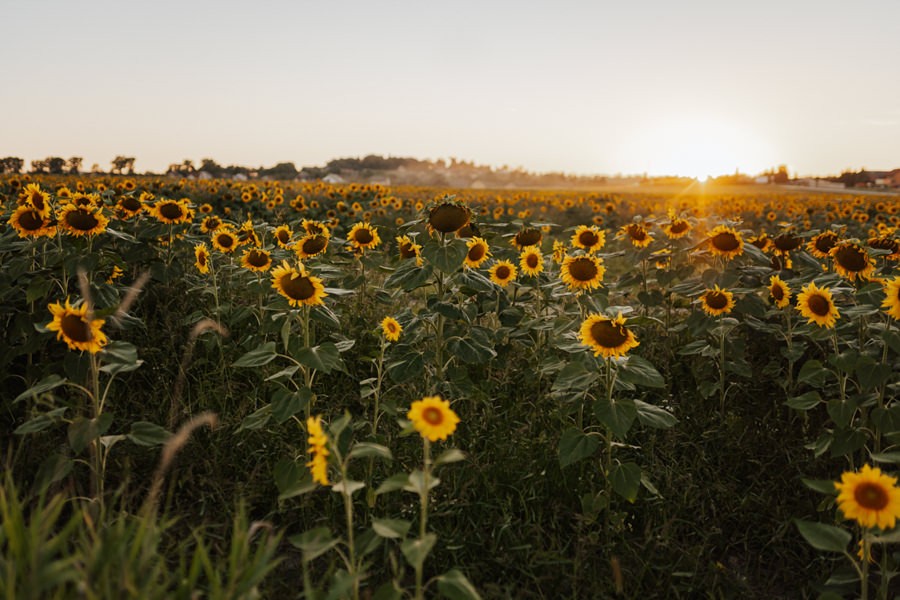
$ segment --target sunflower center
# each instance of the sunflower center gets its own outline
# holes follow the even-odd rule
[[[859,272],[865,270],[868,265],[867,256],[864,252],[853,246],[839,248],[835,254],[835,261],[844,269],[851,272]]]
[[[290,240],[291,234],[286,230],[280,230],[275,233],[277,238],[280,243],[285,244]]]
[[[432,209],[429,215],[429,223],[433,229],[443,233],[448,233],[456,231],[464,226],[469,220],[469,213],[464,207],[453,204],[442,204]]]
[[[304,241],[302,248],[303,252],[309,255],[315,255],[322,251],[327,246],[327,239],[323,236],[317,235]]]
[[[771,294],[773,298],[777,301],[781,301],[784,297],[784,291],[780,285],[774,285],[771,289]]]
[[[542,238],[542,233],[536,229],[527,229],[518,233],[515,238],[516,243],[520,246],[529,246],[538,244]]]
[[[45,206],[43,194],[39,192],[33,192],[30,198],[31,203],[37,210],[42,211]]]
[[[263,267],[269,263],[270,259],[268,255],[264,252],[256,250],[251,250],[247,258],[248,263],[254,267]]]
[[[443,422],[444,418],[443,413],[439,408],[433,407],[428,407],[423,410],[422,414],[422,418],[429,424],[433,426],[439,425]]]
[[[181,218],[183,214],[181,206],[176,203],[170,203],[172,202],[162,204],[159,209],[159,213],[165,218],[169,220],[175,220]]]
[[[526,265],[531,269],[537,268],[539,261],[537,254],[529,254],[526,258]]]
[[[688,221],[680,221],[680,220],[672,223],[670,227],[670,232],[674,234],[678,234],[683,232],[687,230],[688,225]]]
[[[786,235],[781,235],[775,238],[773,242],[776,248],[781,251],[785,252],[793,250],[800,246],[802,242],[800,238],[784,234]]]
[[[99,225],[98,219],[90,212],[79,210],[69,211],[65,216],[65,222],[71,227],[79,231],[90,231]]]
[[[218,228],[221,224],[220,220],[216,217],[207,217],[206,224],[207,230],[214,230]]]
[[[27,231],[35,231],[41,229],[44,223],[37,211],[33,210],[22,212],[18,221],[21,228]]]
[[[315,288],[308,277],[297,277],[292,279],[293,273],[287,273],[281,277],[281,286],[287,296],[295,300],[305,300],[314,296],[315,292]]]
[[[61,318],[61,329],[65,336],[76,342],[88,342],[93,339],[93,334],[89,325],[80,315],[72,314],[67,314]]]
[[[415,248],[412,244],[407,242],[403,242],[400,247],[400,254],[403,259],[411,258],[416,256]]]
[[[132,196],[128,196],[121,199],[120,203],[120,207],[130,212],[134,212],[140,209],[141,205],[140,201],[136,198]]]
[[[813,294],[808,297],[807,304],[811,312],[821,317],[827,316],[830,312],[831,306],[827,298],[820,294]]]
[[[642,241],[646,238],[647,234],[645,229],[639,225],[633,224],[628,226],[628,233],[631,238],[636,241]]]
[[[628,337],[625,328],[619,325],[614,325],[612,321],[608,320],[602,320],[593,324],[590,330],[591,338],[600,346],[606,348],[617,348],[627,341]]]
[[[467,257],[470,261],[475,262],[480,261],[484,257],[485,253],[485,247],[481,244],[476,244],[468,250]]]
[[[205,266],[207,262],[207,259],[208,255],[204,252],[200,252],[197,256],[197,261],[200,266]]]
[[[820,252],[824,253],[828,253],[835,245],[837,241],[837,237],[833,235],[819,235],[815,240],[814,245],[816,249]]]
[[[576,281],[591,281],[596,277],[598,270],[593,261],[584,257],[578,257],[569,266],[569,273]]]
[[[857,503],[863,508],[876,511],[884,509],[889,504],[889,496],[887,491],[883,486],[873,482],[864,482],[855,487],[854,493],[854,497]]]
[[[728,304],[728,297],[724,293],[713,291],[706,294],[706,304],[711,308],[716,310],[726,308]]]
[[[583,245],[587,247],[592,247],[599,242],[599,236],[592,231],[588,230],[583,232],[579,236],[579,242]]]
[[[712,238],[712,245],[718,250],[725,252],[736,250],[739,246],[738,240],[734,234],[729,232],[720,232]]]
[[[371,233],[368,229],[362,228],[357,231],[354,235],[355,241],[361,244],[368,244],[372,242],[374,238]]]
[[[499,265],[495,272],[496,277],[501,280],[504,280],[510,277],[510,268],[506,265]]]
[[[217,237],[217,243],[222,247],[227,249],[233,246],[236,240],[229,234],[222,234]]]

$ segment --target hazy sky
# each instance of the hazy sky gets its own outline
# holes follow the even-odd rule
[[[326,1],[40,1],[0,0],[5,25],[0,40],[0,156],[79,156],[106,169],[115,154],[135,155],[137,171],[164,169],[170,163],[211,157],[221,164],[267,165],[289,160],[301,165],[322,165],[332,158],[373,154],[429,158],[454,157],[486,164],[583,173],[719,174],[740,169],[751,174],[784,162],[800,174],[835,174],[846,168],[900,168],[900,3],[896,1],[696,1],[534,2]]]

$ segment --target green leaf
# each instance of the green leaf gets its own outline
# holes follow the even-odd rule
[[[26,303],[30,303],[42,298],[46,295],[53,283],[53,281],[37,275],[36,277],[32,278],[26,291]]]
[[[324,373],[329,373],[333,370],[339,370],[343,364],[338,350],[334,343],[327,342],[318,346],[303,349],[294,357],[298,362],[310,368],[315,369]]]
[[[246,353],[232,364],[236,367],[257,367],[267,364],[276,358],[277,354],[275,350],[276,342],[267,342]]]
[[[409,474],[407,484],[402,488],[406,491],[414,492],[422,496],[425,492],[425,479],[424,472],[420,470],[415,470]],[[428,479],[428,490],[435,488],[439,484],[440,480],[432,474]]]
[[[636,498],[641,484],[642,474],[641,470],[634,462],[624,463],[619,463],[613,464],[610,469],[609,476],[612,489],[618,494],[630,502],[634,502]]]
[[[599,445],[599,438],[596,436],[590,436],[586,434],[581,430],[577,428],[569,428],[562,433],[559,443],[559,462],[562,469],[593,454],[597,449]]]
[[[665,382],[662,376],[650,362],[640,356],[632,355],[627,357],[625,362],[617,363],[617,376],[623,380],[632,384],[656,388],[661,388],[665,387]]]
[[[76,455],[82,451],[89,443],[103,435],[107,431],[113,420],[113,415],[109,413],[103,413],[95,419],[89,419],[82,417],[78,417],[69,425],[68,432],[68,438],[70,446]]]
[[[893,452],[871,453],[870,455],[871,459],[876,462],[897,464],[900,463],[900,451],[891,451]]]
[[[800,371],[797,378],[798,383],[804,383],[812,387],[821,388],[825,385],[829,372],[818,360],[813,359],[805,362]]]
[[[246,430],[258,430],[267,425],[272,416],[272,407],[270,403],[265,405],[243,419],[241,424],[235,432],[236,433]]]
[[[142,365],[144,361],[138,359],[137,347],[130,343],[122,341],[114,341],[106,346],[103,350],[102,357],[106,363],[100,369],[100,370],[111,374],[134,371]]]
[[[430,240],[423,245],[421,254],[428,262],[441,271],[445,273],[451,273],[456,271],[464,262],[467,252],[467,247],[465,241],[458,239],[454,239],[442,245],[438,240]]]
[[[846,551],[847,546],[851,540],[851,534],[845,530],[832,526],[820,523],[809,522],[795,519],[794,521],[801,534],[811,546],[819,550],[825,551],[842,553]]]
[[[20,394],[15,398],[14,402],[18,402],[25,399],[33,397],[51,390],[66,383],[67,379],[54,374],[45,378],[30,388]]]
[[[392,519],[383,519],[373,518],[372,522],[373,530],[380,536],[386,538],[404,538],[411,526],[411,521]]]
[[[496,352],[489,346],[480,344],[470,337],[463,338],[459,337],[451,337],[447,342],[447,346],[451,353],[468,363],[482,363],[487,361],[496,356]]]
[[[276,423],[280,424],[289,419],[290,417],[303,410],[308,406],[313,396],[309,388],[304,387],[294,393],[287,390],[280,390],[274,396],[271,406],[271,414]]]
[[[404,595],[403,590],[397,587],[397,585],[393,580],[380,585],[372,597],[372,600],[402,600]]]
[[[314,491],[318,486],[305,466],[293,460],[285,459],[281,459],[276,464],[273,470],[273,475],[277,487],[279,491],[278,501],[282,501]]]
[[[666,429],[675,425],[679,421],[670,412],[662,408],[636,399],[633,401],[637,412],[637,416],[641,423],[648,426],[660,429]]]
[[[451,600],[482,600],[476,589],[462,573],[456,569],[452,569],[437,578],[437,582],[439,593]]]
[[[381,483],[375,492],[376,496],[393,491],[404,489],[409,483],[409,474],[405,473],[399,473],[390,477]]]
[[[338,493],[346,493],[352,496],[352,494],[366,486],[364,482],[345,479],[331,486],[332,491]]]
[[[465,460],[466,456],[461,450],[453,448],[447,450],[435,459],[434,464],[435,466],[443,464],[447,464],[460,461]]]
[[[828,359],[828,362],[843,372],[849,374],[853,373],[858,358],[858,354],[856,350],[849,349],[837,354],[831,354]]]
[[[889,364],[878,362],[870,356],[862,355],[855,365],[858,382],[863,390],[877,388],[890,377],[893,372]]]
[[[391,451],[385,446],[373,443],[361,442],[354,445],[349,455],[351,457],[377,457],[390,462],[393,458]]]
[[[146,421],[140,421],[132,423],[130,432],[126,437],[131,441],[136,444],[144,446],[153,446],[162,444],[168,441],[172,434],[160,426]]]
[[[402,383],[419,376],[424,372],[424,360],[421,352],[411,352],[404,355],[395,360],[386,363],[385,367],[392,380],[397,383]]]
[[[433,267],[428,264],[418,267],[415,260],[406,260],[385,280],[384,287],[388,289],[400,288],[408,292],[414,290],[427,284],[430,280],[433,274]]]
[[[572,389],[582,391],[586,391],[592,387],[599,377],[597,371],[590,371],[579,361],[575,361],[568,364],[561,370],[553,384],[552,391]]]
[[[332,538],[328,527],[319,527],[291,537],[289,539],[290,543],[301,550],[303,554],[303,560],[308,562],[323,554],[338,544],[340,540]]]
[[[810,489],[817,492],[832,495],[836,493],[836,489],[832,480],[815,480],[803,478],[800,481]]]
[[[847,428],[850,424],[852,418],[857,408],[856,402],[851,397],[844,401],[836,398],[829,401],[826,406],[829,415],[837,426],[842,429]]]
[[[815,407],[821,403],[821,397],[817,391],[811,391],[804,394],[792,398],[785,402],[785,405],[796,410],[806,411]]]
[[[15,429],[13,433],[19,435],[39,432],[55,424],[58,418],[67,410],[67,406],[62,408],[55,409],[46,413],[38,415]]]
[[[624,438],[631,427],[637,415],[637,410],[633,400],[626,398],[615,399],[609,400],[605,397],[601,397],[593,405],[595,416],[605,425],[619,438]]]
[[[39,493],[44,492],[49,485],[66,477],[71,471],[74,465],[74,461],[66,456],[54,453],[47,456],[42,462],[35,477],[35,486]]]
[[[698,341],[691,342],[682,347],[678,352],[678,354],[684,356],[700,354],[710,347],[706,340],[696,340]]]
[[[427,533],[423,539],[406,540],[401,543],[401,551],[409,563],[412,567],[420,568],[437,541],[437,535],[433,533]]]

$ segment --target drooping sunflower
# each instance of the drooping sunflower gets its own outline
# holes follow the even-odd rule
[[[438,396],[425,396],[422,400],[413,402],[407,414],[407,418],[412,421],[415,428],[422,436],[432,442],[445,439],[454,432],[460,420],[450,406],[449,401],[444,401]]]
[[[509,260],[504,260],[496,263],[490,268],[489,272],[490,280],[501,287],[506,287],[511,281],[515,280],[517,272],[516,268]]]
[[[571,239],[571,242],[574,247],[580,248],[590,253],[600,250],[605,244],[605,231],[602,230],[595,226],[589,227],[581,224],[576,230]]]
[[[314,417],[309,417],[307,421],[308,439],[309,449],[306,451],[312,455],[311,460],[306,464],[310,469],[314,481],[323,485],[328,485],[327,470],[327,458],[329,454],[327,447],[327,437],[324,432],[321,422],[321,415]]]
[[[719,225],[713,229],[709,236],[708,241],[710,250],[714,255],[718,255],[727,259],[731,259],[742,254],[744,242],[739,232],[732,228],[723,225]]]
[[[202,219],[201,224],[201,231],[205,233],[210,233],[215,231],[220,228],[223,224],[222,220],[218,216],[214,215],[208,215]]]
[[[623,226],[620,230],[616,237],[619,238],[627,237],[636,248],[642,248],[647,246],[653,241],[653,237],[641,223],[634,222]]]
[[[397,320],[392,317],[385,317],[380,324],[383,336],[388,340],[395,342],[399,340],[402,329],[402,327]]]
[[[313,257],[325,252],[329,241],[329,237],[321,234],[310,234],[303,237],[295,243],[292,247],[300,259],[305,259]]]
[[[83,304],[77,308],[73,307],[67,298],[64,307],[57,302],[47,306],[53,316],[53,321],[46,326],[49,330],[57,332],[57,339],[65,341],[71,350],[87,351],[94,355],[100,351],[108,342],[107,338],[101,329],[105,321],[101,319],[87,319],[87,305]]]
[[[808,323],[814,322],[820,326],[828,328],[834,327],[837,319],[841,317],[834,303],[830,290],[826,288],[818,288],[813,281],[807,285],[803,287],[797,299],[797,308],[803,317],[808,318]]]
[[[875,270],[875,264],[865,247],[848,240],[836,244],[829,252],[837,272],[851,281],[855,281],[857,278],[867,281]]]
[[[238,246],[237,236],[232,232],[230,228],[221,227],[212,234],[211,242],[214,247],[221,252],[226,253],[232,253]]]
[[[491,256],[488,245],[482,238],[477,236],[469,239],[467,243],[467,253],[464,263],[466,267],[473,269],[477,268]]]
[[[44,219],[49,218],[51,212],[50,197],[48,193],[41,190],[39,184],[35,183],[30,183],[19,193],[20,205],[27,205],[34,209]]]
[[[304,218],[301,222],[301,228],[308,234],[320,234],[327,235],[331,233],[328,228],[324,223],[315,220],[311,220]]]
[[[859,472],[844,472],[841,477],[841,481],[834,484],[839,493],[837,500],[839,508],[846,518],[856,520],[862,527],[871,528],[877,527],[883,530],[893,529],[900,514],[900,488],[896,488],[897,478],[882,473],[880,469],[865,464]]]
[[[528,246],[522,250],[519,262],[523,275],[530,276],[537,276],[544,270],[543,259],[540,250],[538,246]]]
[[[772,241],[764,231],[757,236],[755,236],[747,239],[747,242],[753,245],[762,251],[767,252],[772,245]]]
[[[588,316],[582,324],[578,336],[582,344],[589,347],[594,352],[594,356],[602,355],[607,358],[624,356],[627,351],[640,345],[632,331],[625,326],[625,320],[621,313],[614,319],[610,319],[599,313],[594,313]]]
[[[271,256],[269,252],[260,248],[252,248],[245,251],[241,260],[241,265],[245,268],[253,271],[260,272],[268,271],[271,266],[272,262]]]
[[[382,242],[378,234],[377,228],[366,222],[360,222],[353,225],[348,235],[348,242],[358,251],[363,252],[368,249],[372,249]]]
[[[69,204],[60,209],[57,219],[57,226],[70,235],[79,236],[91,236],[104,232],[110,220],[104,216],[100,208],[86,208],[73,204]]]
[[[198,269],[200,273],[208,273],[209,269],[209,261],[210,257],[208,249],[205,243],[201,243],[194,246],[195,254],[195,265]]]
[[[788,306],[790,302],[791,292],[787,284],[776,275],[770,277],[770,284],[767,289],[769,290],[770,296],[777,307],[782,308]]]
[[[520,231],[512,238],[511,243],[520,251],[526,247],[540,244],[543,234],[539,229],[531,228],[527,228]]]
[[[728,313],[734,308],[735,304],[732,293],[726,290],[721,290],[717,284],[713,289],[707,289],[700,298],[702,306],[705,312],[711,316],[717,316]]]
[[[420,255],[421,249],[421,245],[417,244],[407,236],[405,235],[396,237],[395,240],[398,245],[399,254],[401,259],[416,258],[417,265],[421,266],[423,263],[422,259]]]
[[[878,235],[869,238],[867,242],[868,247],[875,249],[888,251],[890,253],[881,256],[888,260],[900,260],[900,242],[894,236],[895,231],[894,228],[887,228]]]
[[[17,207],[8,220],[8,224],[16,230],[20,238],[36,238],[45,235],[50,236],[55,235],[56,227],[51,224],[50,220],[42,217],[36,209],[26,204]]]
[[[284,224],[277,227],[274,231],[274,236],[277,244],[282,248],[287,249],[291,244],[291,239],[293,235],[291,228],[288,225]]]
[[[576,290],[580,292],[585,290],[589,291],[599,286],[605,273],[605,268],[602,264],[601,259],[592,255],[583,255],[579,256],[566,256],[563,261],[561,267],[561,276],[563,281],[568,285],[571,290]]]
[[[313,306],[324,304],[322,298],[326,296],[321,279],[308,274],[302,264],[299,264],[299,270],[289,265],[286,261],[282,261],[282,265],[272,270],[272,286],[294,306],[306,305]]]
[[[886,296],[881,306],[886,309],[887,314],[895,319],[900,320],[900,277],[895,277],[894,279],[889,281],[884,284],[884,289]]]
[[[189,201],[186,197],[180,200],[167,199],[159,200],[151,209],[149,213],[160,221],[167,224],[190,223],[194,215],[194,211],[189,206]]]
[[[261,246],[261,241],[253,226],[252,219],[248,217],[248,218],[241,226],[236,233],[237,237],[237,243],[241,246],[246,245]]]
[[[430,228],[444,234],[458,231],[469,222],[471,215],[471,211],[465,203],[452,196],[445,196],[429,203],[430,208],[428,218],[428,224]]]
[[[840,240],[838,234],[831,230],[827,230],[811,238],[806,245],[808,252],[817,258],[822,259],[828,257],[830,251]]]
[[[72,204],[81,208],[92,209],[102,206],[103,202],[100,196],[94,193],[86,193],[78,192],[73,195],[69,201],[69,204]]]
[[[803,244],[803,240],[799,237],[790,232],[784,232],[773,239],[772,241],[775,253],[783,256],[787,256],[789,252],[793,251]]]

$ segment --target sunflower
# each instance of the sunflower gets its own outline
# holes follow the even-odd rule
[[[812,238],[806,245],[808,252],[817,258],[822,259],[826,258],[831,250],[840,240],[839,236],[833,231],[829,230],[821,233]]]
[[[467,243],[467,253],[464,263],[466,267],[473,269],[478,268],[487,258],[491,256],[488,245],[483,238],[475,236],[469,239]]]
[[[887,228],[878,235],[871,237],[867,242],[867,246],[874,249],[885,250],[890,252],[881,256],[888,260],[896,260],[900,259],[900,242],[894,238],[894,228]]]
[[[466,239],[478,236],[482,236],[480,230],[473,222],[469,221],[468,223],[456,231],[456,236],[459,238],[466,238]]]
[[[90,209],[96,208],[102,206],[103,204],[102,200],[98,194],[78,192],[71,197],[69,203],[81,208]]]
[[[844,241],[837,244],[829,251],[829,255],[834,262],[834,267],[837,272],[851,281],[855,281],[858,278],[868,280],[875,269],[875,265],[866,248],[852,241]]]
[[[89,235],[95,235],[103,232],[110,221],[103,215],[101,209],[86,208],[80,207],[74,204],[68,204],[61,209],[58,215],[57,222],[58,226],[70,235],[78,236]]]
[[[523,275],[530,276],[537,276],[544,270],[543,259],[538,246],[528,246],[521,251],[520,258],[520,265]]]
[[[581,256],[566,256],[563,261],[561,267],[561,276],[563,281],[568,285],[571,290],[577,290],[580,292],[586,290],[591,290],[599,286],[603,278],[605,271],[600,258],[590,255],[583,255]]]
[[[530,228],[526,228],[517,233],[510,242],[520,251],[527,246],[532,246],[540,244],[543,233],[538,229]]]
[[[772,299],[777,307],[782,308],[788,306],[790,302],[791,292],[787,284],[776,275],[770,277],[770,284],[767,289],[769,290]]]
[[[151,215],[160,221],[167,224],[190,223],[194,215],[194,211],[189,206],[189,200],[186,198],[179,200],[164,199],[157,202],[150,210]]]
[[[202,219],[201,224],[201,231],[205,233],[209,233],[213,232],[222,227],[223,223],[219,217],[215,215],[208,215]]]
[[[47,306],[53,316],[53,321],[46,326],[49,330],[58,332],[57,339],[65,341],[71,350],[87,351],[93,354],[99,352],[108,341],[106,336],[101,330],[104,319],[87,319],[87,305],[83,303],[80,308],[72,307],[67,297],[64,307],[57,302]]]
[[[300,262],[299,270],[289,266],[288,261],[282,261],[282,265],[274,269],[272,273],[272,286],[283,296],[288,299],[290,305],[295,306],[303,305],[314,306],[323,304],[322,298],[326,296],[321,279],[307,274],[305,267]]]
[[[455,431],[460,419],[450,407],[449,401],[444,401],[438,396],[425,397],[421,400],[413,402],[407,414],[407,418],[412,421],[415,428],[422,436],[432,442],[439,440],[444,440]]]
[[[582,324],[578,336],[582,344],[592,349],[596,357],[603,354],[604,358],[621,357],[630,349],[638,346],[639,344],[632,331],[625,327],[625,320],[620,311],[616,319],[610,319],[598,313],[590,314]]]
[[[124,272],[118,265],[114,265],[112,271],[110,275],[106,281],[107,284],[113,284],[115,280],[119,278]]]
[[[715,255],[723,256],[726,259],[731,259],[742,254],[744,242],[740,234],[732,228],[722,225],[720,225],[713,229],[708,239],[710,250]]]
[[[552,253],[553,251],[552,259],[554,263],[561,264],[566,257],[566,249],[564,243],[559,241],[553,241],[553,246]]]
[[[135,197],[134,195],[127,195],[119,198],[115,206],[117,213],[120,218],[127,219],[134,217],[145,210],[146,208],[142,200],[143,196],[139,197]]]
[[[328,235],[330,232],[324,223],[314,220],[309,220],[304,218],[301,223],[301,228],[308,234],[321,234]]]
[[[366,222],[359,222],[352,227],[348,235],[348,240],[355,250],[362,252],[368,249],[371,249],[380,244],[381,240],[378,234],[377,229]]]
[[[653,237],[649,233],[645,227],[640,223],[635,222],[626,225],[622,227],[616,237],[619,238],[628,237],[633,245],[637,248],[642,248],[647,246],[653,241]]]
[[[312,454],[312,460],[305,465],[311,468],[311,473],[314,481],[323,485],[328,485],[327,472],[327,458],[329,454],[327,447],[328,441],[321,424],[321,415],[307,418],[308,441],[309,447],[307,452]]]
[[[303,237],[291,246],[299,258],[304,260],[318,255],[324,253],[328,245],[329,237],[325,235],[317,234],[311,234]]]
[[[844,472],[841,477],[841,481],[834,484],[839,493],[837,500],[839,508],[846,518],[856,520],[862,527],[871,528],[877,527],[883,530],[891,529],[895,526],[897,517],[900,517],[900,488],[896,488],[897,478],[883,474],[879,468],[872,468],[866,463],[859,472]]]
[[[233,252],[238,245],[237,237],[228,227],[221,227],[213,233],[211,240],[212,245],[221,252],[228,253]]]
[[[36,209],[26,204],[17,207],[8,220],[8,224],[18,232],[18,237],[25,238],[31,237],[36,238],[44,235],[51,236],[55,235],[56,228],[48,219],[44,219]]]
[[[583,249],[590,253],[600,250],[605,244],[605,231],[601,230],[594,226],[589,227],[581,224],[576,230],[571,239],[572,246]]]
[[[293,233],[289,226],[285,224],[278,226],[274,231],[274,236],[277,244],[281,247],[287,249],[291,244],[291,238]]]
[[[387,340],[395,342],[399,340],[400,335],[402,331],[402,326],[392,317],[385,317],[382,321],[380,325],[384,336]]]
[[[671,239],[677,239],[683,237],[688,234],[691,228],[691,225],[689,221],[685,219],[674,217],[674,214],[670,212],[670,221],[662,227],[665,234]]]
[[[830,290],[826,288],[818,288],[813,281],[803,288],[797,299],[797,309],[800,310],[802,316],[808,318],[808,323],[814,322],[821,326],[828,328],[834,327],[836,321],[840,316],[838,310],[834,304]]]
[[[239,246],[248,245],[260,246],[261,242],[253,227],[252,220],[248,217],[247,221],[245,221],[237,231],[237,242]]]
[[[20,205],[26,205],[32,208],[43,218],[49,218],[51,210],[50,201],[50,197],[48,193],[41,190],[39,184],[35,183],[30,183],[19,193]]]
[[[775,253],[786,257],[789,252],[794,250],[801,246],[803,242],[802,239],[789,232],[785,232],[773,239],[773,245],[775,249]]]
[[[900,277],[895,277],[893,280],[889,281],[884,284],[884,289],[886,296],[881,306],[887,310],[888,315],[895,319],[900,320]]]
[[[432,207],[429,212],[428,220],[428,224],[432,229],[444,234],[455,232],[463,227],[469,222],[471,215],[470,209],[461,201],[457,200],[451,196],[446,196],[430,203]]]
[[[199,272],[204,274],[209,271],[209,261],[210,257],[208,249],[205,243],[201,243],[194,246],[195,254],[195,264],[199,271]]]
[[[704,311],[711,316],[717,316],[725,314],[729,312],[734,308],[735,304],[732,293],[725,290],[721,290],[717,284],[714,289],[708,289],[700,298]]]
[[[763,232],[759,235],[754,237],[748,238],[747,242],[753,245],[765,253],[772,246],[772,241],[767,234]]]
[[[262,272],[268,271],[271,266],[272,262],[271,256],[269,252],[257,247],[245,251],[241,260],[241,265],[245,268],[253,271]]]
[[[501,287],[505,287],[516,278],[517,271],[515,266],[509,260],[505,260],[496,263],[489,269],[490,280]]]

